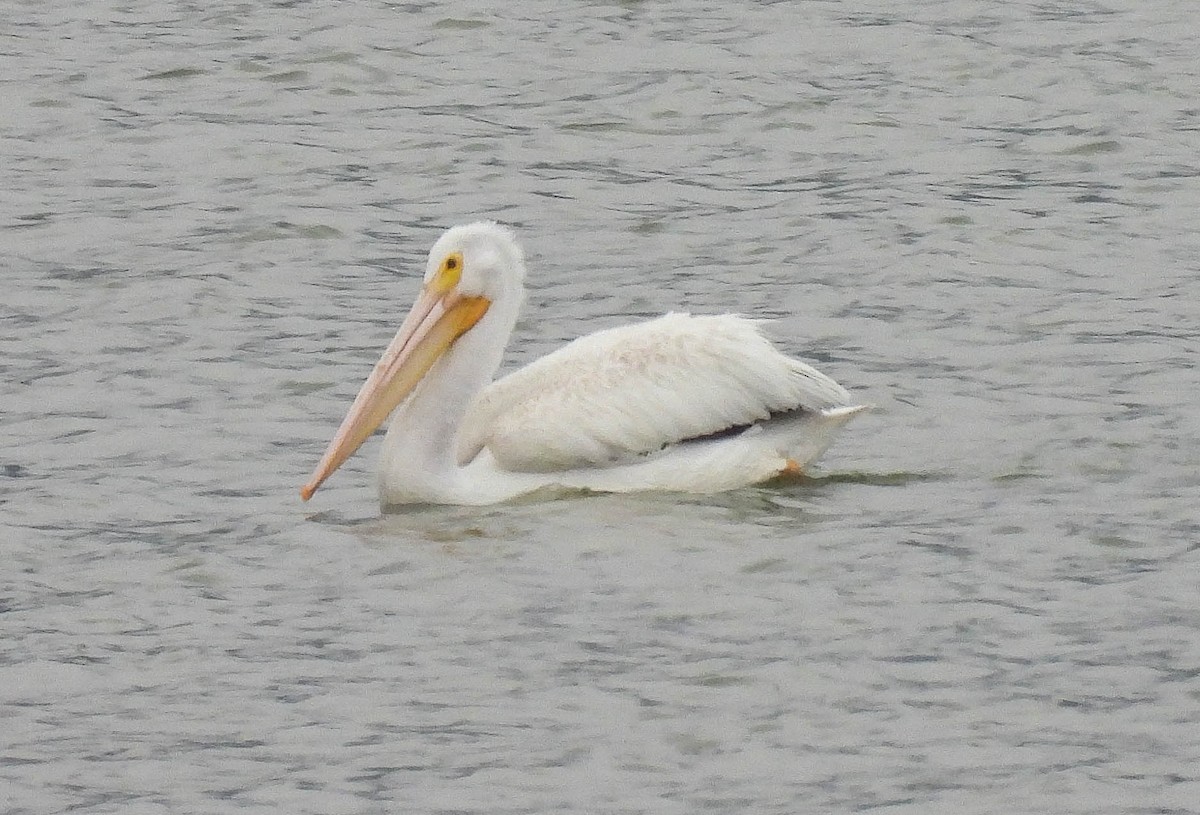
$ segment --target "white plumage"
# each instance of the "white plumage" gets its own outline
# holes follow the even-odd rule
[[[397,405],[384,445],[379,483],[382,503],[491,503],[548,487],[620,491],[655,489],[705,492],[728,489],[798,471],[825,450],[840,426],[862,409],[839,384],[805,363],[783,355],[762,335],[759,321],[731,315],[695,316],[678,313],[585,336],[489,385],[517,316],[523,293],[524,259],[510,231],[489,222],[451,228],[431,250],[422,296],[366,383],[302,495],[307,498]]]
[[[757,322],[731,315],[701,316],[673,313],[654,320],[597,332],[579,339],[486,387],[465,418],[459,441],[459,462],[466,463],[486,445],[501,466],[518,471],[542,472],[592,466],[605,466],[685,440],[768,419],[771,415],[801,407],[814,411],[851,404],[850,396],[839,384],[807,365],[778,353],[761,333]]]

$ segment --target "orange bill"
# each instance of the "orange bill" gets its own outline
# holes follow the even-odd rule
[[[425,287],[412,310],[364,383],[342,423],[308,482],[300,490],[301,499],[307,501],[322,483],[347,460],[413,390],[429,370],[454,342],[481,319],[491,304],[485,297],[462,297],[453,290],[447,291],[441,286],[431,284]]]

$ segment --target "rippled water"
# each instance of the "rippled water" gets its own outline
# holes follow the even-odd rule
[[[1188,4],[1114,2],[616,3],[19,4],[0,38],[3,422],[0,426],[0,809],[8,813],[357,812],[1194,812],[1200,804],[1200,659],[1196,275],[1200,270],[1200,67]],[[370,445],[305,506],[295,496],[358,385],[410,302],[425,251],[443,226],[481,216],[515,225],[531,257],[531,294],[508,359],[519,365],[584,332],[676,308],[771,315],[780,345],[813,360],[878,410],[851,424],[810,481],[710,497],[614,496],[377,516]]]

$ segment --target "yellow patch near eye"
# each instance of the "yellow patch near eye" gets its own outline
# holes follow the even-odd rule
[[[462,252],[453,252],[444,258],[433,281],[435,287],[442,292],[446,292],[457,286],[461,277],[463,262]]]

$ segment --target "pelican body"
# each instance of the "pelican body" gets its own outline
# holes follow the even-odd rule
[[[488,221],[451,228],[432,246],[419,299],[364,384],[301,495],[306,500],[391,415],[382,453],[378,490],[382,505],[425,503],[481,505],[499,502],[548,488],[620,492],[654,490],[706,493],[732,489],[801,471],[830,445],[839,428],[862,409],[838,383],[805,363],[782,354],[762,335],[758,321],[732,315],[698,316],[677,313],[584,336],[517,371],[492,382],[523,301],[525,266],[522,251],[510,230]]]

